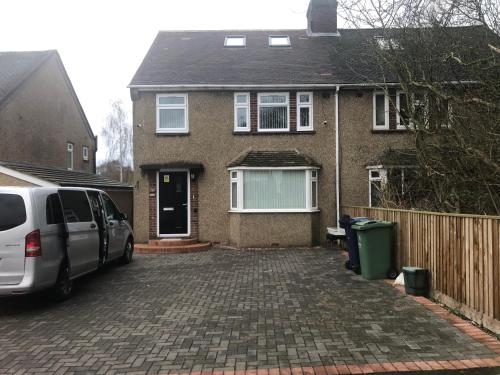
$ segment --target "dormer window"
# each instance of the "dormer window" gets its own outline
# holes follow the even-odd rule
[[[393,49],[395,50],[397,49],[401,49],[397,41],[392,38],[387,38],[382,36],[378,36],[374,38],[379,48],[383,50],[389,50]]]
[[[246,47],[246,37],[244,36],[226,36],[224,46],[228,48],[242,48]]]
[[[291,45],[289,36],[285,36],[281,35],[283,36],[270,36],[269,39],[269,47],[290,47]]]

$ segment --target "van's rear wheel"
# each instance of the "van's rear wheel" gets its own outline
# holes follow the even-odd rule
[[[133,240],[129,238],[127,241],[121,260],[123,264],[128,264],[132,262],[133,256],[134,245],[133,244]]]
[[[68,263],[65,261],[61,266],[56,283],[53,288],[53,294],[54,298],[58,301],[63,301],[69,298],[73,291],[73,280],[70,279],[70,272]]]

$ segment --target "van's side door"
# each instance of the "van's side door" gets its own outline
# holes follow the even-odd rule
[[[123,220],[122,215],[114,203],[111,199],[107,194],[101,193],[101,195],[106,214],[106,219],[108,228],[109,240],[109,255],[110,259],[115,258],[123,254],[125,247],[125,236],[128,229],[126,225]]]
[[[99,235],[97,225],[93,218],[88,198],[86,192],[82,190],[59,189],[59,194],[63,209],[68,238],[67,237],[68,254],[71,272],[71,278],[98,268],[99,260]]]

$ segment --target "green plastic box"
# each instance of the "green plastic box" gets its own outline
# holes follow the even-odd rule
[[[352,228],[357,231],[362,275],[365,279],[373,280],[376,279],[386,279],[391,269],[392,263],[393,229],[395,223],[386,221],[367,221],[353,225]]]
[[[417,267],[403,267],[404,278],[405,282],[405,289],[406,293],[411,295],[418,296],[422,296],[427,297],[429,294],[429,270]]]

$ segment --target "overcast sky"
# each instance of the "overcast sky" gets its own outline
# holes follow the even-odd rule
[[[2,0],[2,16],[0,22],[0,51],[19,51],[57,49],[61,57],[95,134],[99,136],[113,100],[121,99],[131,114],[131,103],[127,86],[159,30],[245,29],[282,28],[306,28],[306,12],[309,0],[100,0]],[[102,160],[104,151],[102,146],[98,158]]]

